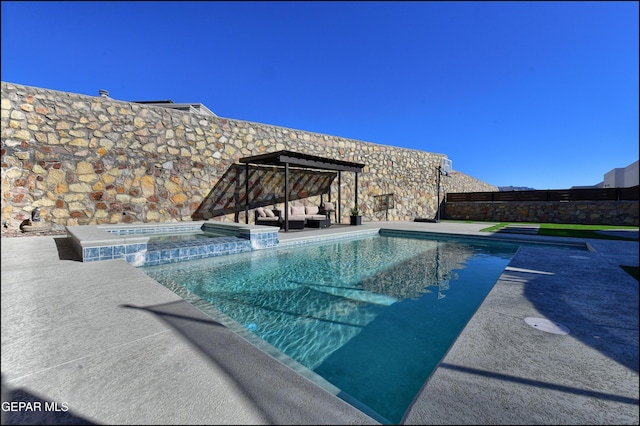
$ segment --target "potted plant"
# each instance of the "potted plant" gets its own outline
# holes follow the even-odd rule
[[[356,206],[352,208],[351,209],[350,224],[353,225],[361,225],[362,223],[362,217],[361,217],[359,208]]]

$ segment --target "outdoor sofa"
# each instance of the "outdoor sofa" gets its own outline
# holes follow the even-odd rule
[[[330,221],[327,216],[327,215],[320,212],[320,208],[317,206],[289,205],[289,226],[291,229],[291,221],[304,221],[304,226],[319,228],[325,228],[330,226]]]
[[[329,217],[329,213],[323,211],[317,206],[289,205],[288,219],[289,223],[289,229],[303,229],[305,226],[319,228],[324,228],[329,227],[331,222]],[[283,228],[285,218],[281,210],[259,207],[255,209],[255,225],[277,226]]]
[[[280,216],[280,211],[261,207],[255,208],[255,224],[257,225],[276,226],[281,227],[282,222],[282,218]]]

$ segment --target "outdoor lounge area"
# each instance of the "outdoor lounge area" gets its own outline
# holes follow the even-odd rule
[[[319,228],[328,228],[331,224],[331,214],[335,215],[336,222],[339,223],[341,202],[342,172],[353,172],[355,176],[354,206],[358,204],[358,174],[364,170],[364,164],[283,150],[256,156],[241,158],[239,162],[245,164],[245,203],[244,207],[246,223],[249,223],[249,209],[255,208],[254,221],[259,225],[278,226],[286,232],[290,229]],[[296,204],[296,200],[320,195],[321,199],[319,206]],[[270,175],[259,180],[251,180],[251,171],[264,170],[265,167],[272,168]],[[338,186],[337,203],[331,201],[331,184],[336,177]],[[295,167],[301,182],[291,183],[290,178],[290,167]],[[277,202],[285,203],[283,211],[264,207]],[[284,175],[281,181],[274,177],[278,172]],[[318,173],[317,170],[328,170],[335,173]],[[320,183],[311,185],[314,175]],[[326,194],[330,195],[328,201],[323,201],[322,197]]]

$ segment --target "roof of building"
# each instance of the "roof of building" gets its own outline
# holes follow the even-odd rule
[[[129,101],[135,103],[168,108],[195,113],[210,115],[215,117],[218,116],[207,108],[207,107],[200,103],[176,103],[171,100],[157,100],[153,101]]]

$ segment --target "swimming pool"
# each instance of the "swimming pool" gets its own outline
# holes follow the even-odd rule
[[[299,371],[301,366],[307,369],[307,376],[330,390],[383,423],[398,423],[417,394],[490,290],[519,247],[516,243],[446,238],[412,238],[375,235],[300,246],[292,246],[187,262],[140,268],[147,274],[215,318],[256,342],[268,342],[261,347],[279,350]]]

